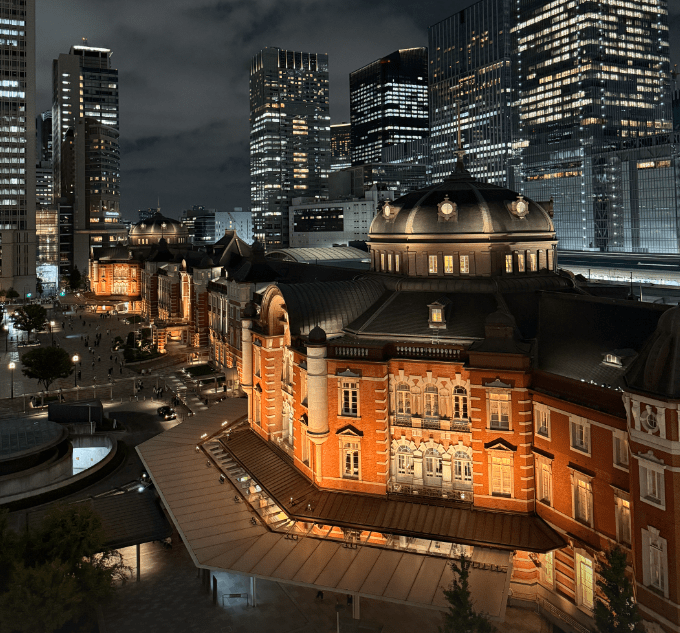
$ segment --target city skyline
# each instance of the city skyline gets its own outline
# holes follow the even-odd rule
[[[163,212],[178,218],[181,210],[197,204],[224,209],[249,206],[248,131],[248,78],[250,58],[265,45],[300,50],[316,50],[329,53],[331,124],[349,121],[349,73],[401,47],[426,46],[428,27],[473,3],[459,0],[444,5],[431,0],[415,6],[405,2],[352,3],[315,9],[311,3],[299,2],[301,10],[275,10],[268,3],[258,2],[236,8],[227,2],[205,2],[201,13],[184,0],[164,1],[162,13],[157,11],[158,2],[133,3],[126,0],[99,5],[79,0],[66,0],[57,4],[37,0],[37,112],[51,106],[51,60],[86,36],[91,44],[113,49],[113,64],[120,70],[121,92],[122,215],[133,220],[138,209],[156,205],[159,197]],[[680,7],[670,6],[671,40],[673,48],[673,32],[680,34]],[[680,37],[676,37],[673,60],[679,61]],[[348,31],[352,33],[352,46],[346,44]]]

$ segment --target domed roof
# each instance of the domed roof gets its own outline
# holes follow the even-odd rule
[[[509,234],[521,234],[523,239],[554,237],[555,231],[551,217],[541,205],[507,188],[476,180],[459,164],[457,171],[443,182],[405,195],[393,201],[386,202],[371,224],[369,235],[370,241],[412,241],[421,237],[430,241],[439,238],[449,242],[473,235],[483,236],[484,241],[507,240]]]
[[[180,222],[174,219],[163,216],[158,210],[154,215],[133,225],[130,231],[130,236],[142,236],[140,235],[156,236],[169,235],[182,233],[188,235],[188,229],[182,226]]]
[[[308,339],[308,343],[311,345],[324,345],[327,339],[326,332],[321,327],[317,325],[309,332]]]
[[[655,331],[638,356],[633,362],[625,377],[626,383],[629,387],[673,398],[680,398],[680,305],[667,310],[660,317]]]

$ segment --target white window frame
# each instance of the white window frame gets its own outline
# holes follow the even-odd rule
[[[642,536],[642,540],[643,584],[647,587],[663,594],[665,598],[669,598],[668,565],[668,552],[666,539],[660,537],[660,531],[649,525],[648,528],[641,530]]]
[[[539,560],[541,565],[540,574],[540,582],[551,589],[554,589],[555,583],[555,563],[554,550],[540,555]]]
[[[582,550],[576,549],[574,558],[576,569],[576,602],[579,607],[591,613],[594,609],[594,605],[596,581],[595,567],[592,557]]]
[[[615,488],[615,508],[616,530],[616,537],[618,542],[630,547],[632,540],[632,519],[630,503],[630,496],[628,493]]]
[[[507,450],[488,450],[489,459],[489,492],[491,496],[496,496],[504,498],[514,498],[514,452]],[[500,483],[500,490],[495,490],[495,478],[497,469],[501,469],[497,472]],[[501,463],[500,460],[509,460],[509,463]],[[504,481],[509,472],[509,482]],[[509,491],[506,487],[505,483],[509,483]]]
[[[397,385],[395,392],[396,395],[395,400],[395,408],[397,416],[411,416],[413,411],[412,404],[412,400],[410,387],[408,383],[402,382]]]
[[[443,482],[443,463],[442,456],[436,448],[428,448],[423,454],[423,480],[425,485],[429,487],[441,487]],[[435,483],[431,482],[435,479]]]
[[[472,458],[468,450],[458,448],[454,453],[453,458],[453,479],[454,485],[464,485],[468,486],[472,485],[473,471],[473,465]]]
[[[469,274],[470,270],[470,266],[469,255],[460,255],[459,258],[460,274]]]
[[[588,420],[579,416],[570,416],[569,430],[570,436],[570,445],[571,449],[582,454],[591,455],[591,426]]]
[[[339,416],[346,417],[356,418],[360,417],[360,396],[359,383],[358,379],[348,379],[341,376],[338,377],[339,385],[339,400],[338,404],[339,410]],[[355,400],[355,406],[351,408],[352,400],[352,393],[356,393]],[[349,398],[350,408],[345,408],[346,396]]]
[[[546,457],[535,454],[536,500],[550,507],[553,505],[552,465],[552,460]]]
[[[613,455],[613,465],[617,468],[628,472],[629,468],[629,451],[628,436],[625,431],[613,430],[612,433]]]
[[[572,498],[572,514],[573,518],[583,524],[592,528],[594,524],[593,519],[594,506],[592,484],[592,477],[578,471],[571,469]]]
[[[666,510],[665,497],[665,468],[663,464],[639,456],[638,463],[640,494],[641,501],[662,510]]]
[[[453,407],[452,416],[454,420],[469,420],[469,405],[467,389],[459,385],[453,388],[453,400],[452,405]]]
[[[495,431],[512,431],[512,401],[511,392],[507,390],[499,391],[488,391],[487,405],[488,403],[488,428]],[[503,408],[502,403],[506,403],[507,409],[507,426],[503,426]],[[494,425],[493,417],[495,413],[498,418],[496,425]]]
[[[435,384],[426,384],[423,390],[423,416],[430,418],[439,418],[440,414],[439,399],[439,391]]]
[[[409,446],[400,446],[395,453],[395,471],[397,481],[403,483],[410,483],[413,481],[414,471],[414,457],[413,452]]]
[[[361,438],[352,434],[342,434],[339,436],[340,448],[340,464],[341,478],[351,480],[356,480],[360,481],[362,478],[361,465],[362,467],[361,452]],[[347,468],[348,456],[350,460],[350,473]],[[356,460],[356,473],[354,475],[355,465]]]
[[[551,441],[551,431],[550,410],[548,406],[540,403],[534,403],[535,434],[540,437],[548,441]]]

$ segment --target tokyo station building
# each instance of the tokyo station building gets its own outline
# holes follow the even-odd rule
[[[680,310],[661,305],[599,297],[558,266],[551,205],[534,202],[510,190],[473,179],[459,159],[455,172],[442,183],[385,203],[369,229],[371,271],[346,280],[270,284],[263,292],[260,306],[250,301],[241,314],[241,385],[248,398],[247,424],[200,441],[196,449],[218,457],[227,479],[250,482],[243,493],[270,532],[333,541],[374,553],[358,594],[397,599],[390,588],[404,568],[390,568],[385,557],[397,550],[419,556],[421,570],[463,552],[473,559],[472,590],[480,608],[502,619],[506,603],[535,605],[567,631],[592,630],[599,566],[606,550],[618,543],[627,553],[640,611],[651,630],[680,631],[680,580],[678,570],[680,463]],[[425,603],[445,608],[441,590],[450,580],[443,562]],[[403,598],[407,601],[429,574],[419,573]],[[328,567],[311,585],[331,588]]]

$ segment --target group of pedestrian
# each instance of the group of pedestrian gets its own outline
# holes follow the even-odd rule
[[[155,387],[153,391],[154,397],[158,399],[158,398],[162,398],[165,389],[162,387]]]

